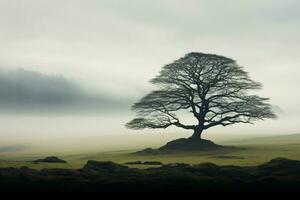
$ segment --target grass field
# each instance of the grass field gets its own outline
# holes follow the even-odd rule
[[[130,154],[135,150],[127,151],[99,152],[79,154],[69,154],[60,153],[55,155],[69,162],[66,164],[48,164],[44,163],[36,164],[30,161],[42,157],[40,154],[22,154],[18,153],[6,154],[0,154],[0,168],[7,167],[16,167],[27,166],[34,169],[51,168],[80,168],[85,164],[87,160],[110,161],[122,164],[131,161],[159,161],[165,164],[170,163],[183,163],[196,164],[206,162],[212,162],[221,165],[238,165],[243,166],[260,164],[276,157],[283,157],[293,159],[300,160],[300,134],[294,134],[296,135],[277,136],[265,137],[241,140],[229,141],[221,143],[223,145],[234,146],[239,148],[233,151],[194,152],[183,152],[174,154],[154,155],[146,156],[134,155]],[[132,167],[150,167],[145,165],[132,165]]]

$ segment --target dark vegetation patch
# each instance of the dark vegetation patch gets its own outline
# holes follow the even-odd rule
[[[239,156],[230,156],[221,155],[217,156],[213,156],[213,158],[224,159],[245,159],[245,157]]]
[[[233,166],[219,166],[212,163],[205,163],[194,165],[179,163],[168,164],[155,168],[140,169],[132,168],[111,162],[88,161],[84,167],[78,170],[70,169],[51,169],[35,170],[27,167],[15,168],[0,168],[0,191],[10,191],[17,192],[21,191],[58,192],[105,192],[109,191],[114,192],[136,191],[177,192],[233,192],[237,191],[266,192],[296,192],[300,190],[300,161],[281,158],[277,158],[258,166],[247,167]]]
[[[163,164],[159,161],[144,161],[146,162],[138,161],[134,161],[125,163],[127,165],[161,165]]]
[[[141,165],[144,163],[141,161],[133,161],[124,163],[126,165]]]
[[[66,161],[54,156],[50,156],[42,159],[38,159],[33,161],[35,163],[43,163],[41,162],[48,163],[67,163],[67,161]]]
[[[162,165],[162,163],[158,161],[146,161],[142,164],[147,165]]]

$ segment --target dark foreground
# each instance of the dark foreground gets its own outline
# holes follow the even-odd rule
[[[19,168],[4,168],[0,169],[0,191],[28,192],[63,192],[105,192],[109,191],[116,192],[148,191],[163,192],[209,192],[211,191],[220,192],[295,192],[300,191],[300,161],[278,158],[258,166],[249,167],[229,166],[220,166],[210,163],[195,165],[191,166],[186,164],[168,164],[157,168],[139,169],[128,168],[127,166],[117,164],[110,162],[106,162],[88,161],[86,165],[82,168],[77,170],[63,169],[44,169],[40,171],[31,169],[26,167]]]

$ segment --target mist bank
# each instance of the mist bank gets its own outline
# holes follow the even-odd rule
[[[47,114],[45,115],[69,114],[76,115],[85,114],[116,113],[129,112],[131,106],[136,99],[129,94],[125,96],[121,96],[114,92],[109,93],[105,92],[100,89],[91,89],[77,81],[69,79],[60,74],[58,75],[49,75],[34,71],[26,70],[22,68],[20,68],[13,70],[0,70],[0,114]],[[275,113],[284,116],[286,115],[285,111],[278,105],[273,105],[272,108]],[[90,88],[101,88],[94,85]]]
[[[39,72],[26,70],[21,68],[14,70],[0,70],[0,114],[62,114],[66,113],[73,114],[95,114],[103,112],[121,112],[129,109],[131,103],[129,99],[126,99],[99,91],[93,91],[81,86],[80,82],[73,81],[61,75],[47,75]]]
[[[148,147],[158,147],[163,145],[172,140],[184,137],[190,137],[193,132],[188,130],[181,129],[174,127],[167,129],[156,129],[134,130],[126,129],[124,125],[132,115],[125,115],[113,116],[41,116],[0,116],[0,147],[5,147],[6,151],[14,147],[21,145],[27,147],[19,152],[13,152],[18,154],[27,152],[32,154],[49,153],[71,153],[126,150],[131,149],[142,149]],[[203,138],[211,140],[219,144],[231,140],[258,137],[264,137],[272,135],[287,135],[296,133],[300,133],[298,123],[298,119],[279,119],[275,120],[258,121],[255,125],[250,125],[238,124],[234,126],[222,127],[216,127],[203,133]]]

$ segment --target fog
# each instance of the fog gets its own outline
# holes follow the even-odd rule
[[[299,0],[266,0],[244,1],[232,0],[224,2],[217,1],[191,0],[184,1],[170,0],[156,0],[152,1],[142,0],[121,1],[113,0],[68,0],[64,1],[54,0],[0,0],[0,9],[0,145],[28,144],[33,145],[48,146],[53,149],[64,148],[68,142],[70,149],[90,147],[94,145],[94,150],[133,148],[139,145],[157,145],[173,138],[190,135],[186,131],[174,128],[163,130],[147,130],[139,131],[127,130],[123,125],[135,115],[130,110],[130,106],[153,88],[148,81],[158,73],[162,66],[169,63],[191,51],[220,54],[234,59],[250,73],[251,78],[263,84],[263,89],[259,94],[269,99],[280,119],[259,122],[255,125],[238,125],[224,128],[220,127],[207,131],[204,135],[221,141],[232,138],[261,135],[300,133],[300,108],[299,77],[300,27]]]
[[[79,83],[68,79],[61,75],[46,75],[39,72],[25,70],[21,68],[14,70],[4,70],[0,71],[0,105],[1,113],[14,114],[47,114],[59,115],[64,113],[71,114],[96,113],[103,112],[110,113],[115,111],[120,112],[129,107],[129,99],[120,99],[116,96],[109,95],[99,91],[90,91],[90,89],[82,87]]]

